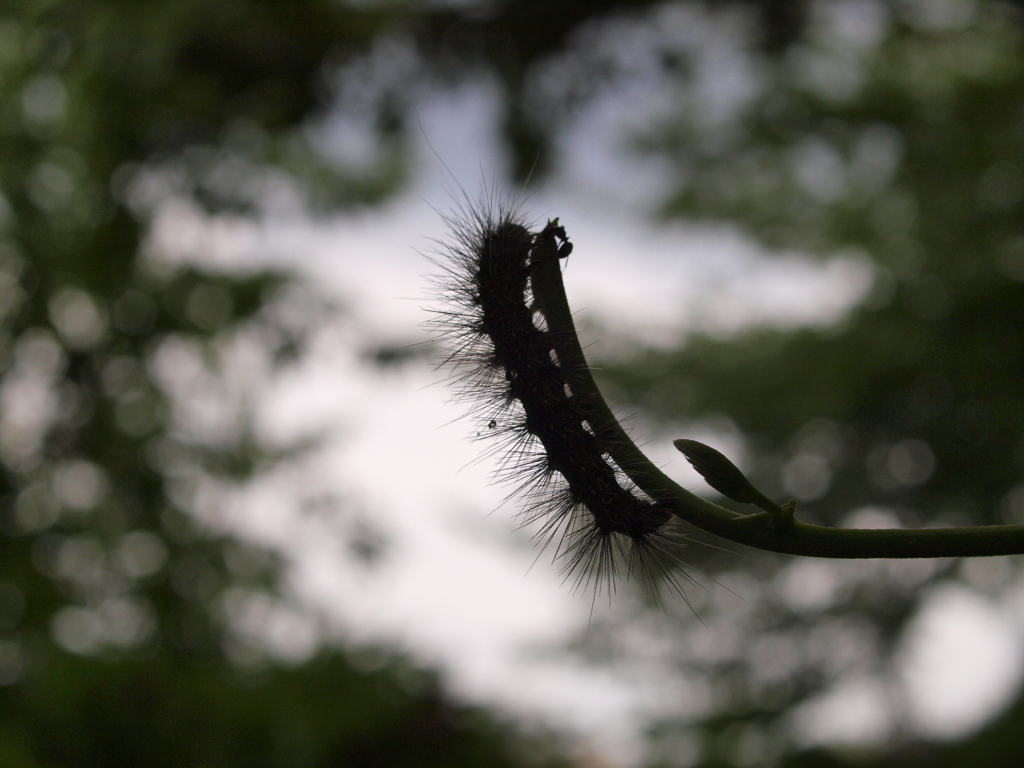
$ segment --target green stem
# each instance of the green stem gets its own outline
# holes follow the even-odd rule
[[[611,458],[642,491],[657,501],[668,503],[677,517],[702,530],[737,543],[772,552],[827,558],[908,558],[967,557],[1024,554],[1024,525],[1006,525],[913,529],[840,529],[808,524],[795,520],[780,526],[778,517],[767,513],[743,516],[692,494],[665,475],[639,450],[610,410],[594,380],[579,343],[562,279],[555,228],[550,224],[538,237],[533,259],[532,287],[536,308],[544,314],[555,350],[564,369],[573,372],[570,386],[595,433],[605,437]]]

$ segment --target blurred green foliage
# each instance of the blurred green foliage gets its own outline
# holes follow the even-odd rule
[[[260,317],[265,301],[283,286],[284,277],[265,274],[230,280],[186,269],[155,269],[146,252],[147,224],[167,199],[188,200],[212,212],[254,217],[267,209],[267,183],[285,174],[310,210],[374,203],[396,188],[405,170],[394,94],[385,94],[364,110],[378,139],[357,173],[330,166],[303,131],[332,105],[337,68],[367,52],[381,35],[415,27],[419,17],[401,9],[350,8],[335,2],[31,2],[0,5],[0,368],[3,378],[0,412],[0,678],[0,761],[5,765],[411,765],[512,764],[523,758],[506,750],[511,735],[425,689],[404,691],[391,670],[357,673],[337,654],[293,668],[236,667],[238,641],[225,626],[221,598],[228,587],[273,591],[276,566],[270,552],[199,529],[188,514],[189,478],[200,474],[242,480],[276,457],[248,438],[199,441],[175,428],[168,398],[153,376],[152,355],[168,339],[205,346],[230,329]],[[275,328],[271,343],[280,366],[302,354],[302,328]]]
[[[844,38],[837,5],[819,3],[800,39],[780,58],[756,60],[762,87],[730,120],[709,127],[692,113],[677,111],[633,137],[636,150],[674,169],[665,217],[736,223],[773,251],[871,259],[875,284],[861,305],[836,328],[792,330],[758,328],[725,338],[719,333],[694,333],[679,350],[655,350],[600,364],[602,380],[626,401],[640,403],[658,419],[735,425],[750,447],[749,477],[773,499],[797,498],[801,518],[839,526],[868,509],[904,526],[1024,522],[1024,43],[1018,10],[1006,4],[979,4],[951,21],[910,14],[930,4],[877,4],[884,11],[877,40]],[[750,649],[767,635],[806,658],[815,629],[838,619],[850,627],[872,626],[862,647],[876,647],[875,674],[887,674],[887,656],[931,583],[964,575],[955,562],[939,562],[898,578],[896,570],[855,578],[833,599],[809,610],[768,595],[766,614],[748,625]],[[1012,765],[1022,756],[1019,701],[1003,720],[958,746],[916,744],[878,757],[812,752],[785,765]],[[766,723],[837,679],[812,663],[787,679],[764,706],[738,682],[731,690],[743,700],[714,729]],[[992,566],[993,583],[976,580],[971,587],[994,595],[1014,579],[1017,557]],[[727,555],[690,548],[686,560],[715,573],[734,568]],[[785,560],[757,556],[749,568],[764,582],[784,578]],[[679,104],[690,104],[683,84]],[[728,764],[722,756],[702,765]]]
[[[664,215],[724,219],[738,223],[776,250],[801,249],[823,256],[859,254],[876,262],[873,292],[837,329],[788,331],[758,329],[731,339],[696,334],[680,352],[654,352],[603,374],[608,381],[665,417],[681,418],[724,413],[742,429],[758,455],[753,474],[776,495],[796,495],[805,514],[836,524],[849,512],[872,502],[887,505],[911,523],[945,517],[980,523],[1016,522],[1021,513],[1008,495],[1024,474],[1024,270],[1024,37],[1000,6],[988,6],[966,27],[931,33],[896,23],[859,68],[863,84],[843,94],[833,82],[807,83],[810,58],[840,57],[844,53],[812,42],[767,72],[770,83],[737,121],[743,128],[702,135],[689,120],[667,121],[638,144],[679,169],[677,178],[686,180],[669,201]],[[794,469],[787,484],[785,467],[799,456],[822,458],[824,482],[800,484]]]
[[[321,656],[296,669],[269,668],[247,678],[224,664],[163,654],[155,657],[110,663],[66,655],[50,655],[46,675],[34,675],[28,683],[0,690],[5,717],[0,729],[0,760],[10,768],[37,766],[278,766],[282,768],[328,766],[382,766],[517,765],[530,755],[516,750],[493,722],[481,713],[447,704],[429,679],[399,685],[391,671],[356,672],[337,656]]]

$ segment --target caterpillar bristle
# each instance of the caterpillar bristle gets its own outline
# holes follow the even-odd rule
[[[441,363],[452,372],[456,400],[467,403],[469,415],[487,427],[477,430],[477,438],[493,441],[484,454],[498,457],[495,479],[511,487],[509,496],[521,499],[520,518],[543,548],[554,545],[554,556],[575,590],[615,591],[616,576],[622,569],[656,599],[661,583],[682,595],[684,582],[693,583],[676,556],[682,537],[670,529],[670,509],[640,492],[610,458],[615,431],[588,422],[577,393],[584,372],[558,357],[550,322],[534,304],[531,274],[542,258],[552,259],[550,250],[539,247],[542,238],[557,244],[557,258],[568,256],[572,246],[556,218],[538,233],[513,205],[501,204],[493,192],[481,202],[468,202],[445,220],[452,234],[429,259],[440,271],[434,278],[434,291],[441,303],[427,325],[446,350]]]

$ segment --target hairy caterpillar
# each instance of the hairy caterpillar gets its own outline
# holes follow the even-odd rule
[[[572,246],[557,218],[535,233],[512,207],[498,204],[492,199],[460,208],[457,215],[445,217],[453,236],[431,260],[442,272],[435,279],[435,288],[444,305],[429,324],[447,349],[444,363],[452,369],[461,398],[471,403],[470,411],[485,426],[479,436],[496,440],[490,452],[501,453],[497,477],[513,485],[512,495],[523,497],[522,516],[525,524],[540,524],[537,536],[545,546],[557,540],[555,556],[576,588],[592,586],[612,592],[619,562],[654,596],[660,579],[681,593],[680,577],[689,580],[673,553],[679,537],[668,529],[672,516],[668,503],[644,496],[613,461],[615,430],[589,423],[587,404],[577,392],[586,363],[560,359],[558,341],[539,302],[534,280],[539,271],[568,256]]]

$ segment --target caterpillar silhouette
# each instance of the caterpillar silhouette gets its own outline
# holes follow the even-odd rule
[[[535,305],[532,278],[545,259],[564,259],[573,248],[557,218],[535,233],[514,209],[487,201],[466,206],[455,215],[444,217],[454,236],[431,261],[442,270],[434,283],[444,305],[430,323],[447,350],[443,363],[453,369],[459,395],[486,427],[478,437],[495,439],[492,452],[500,454],[497,477],[513,485],[512,495],[524,498],[522,513],[525,524],[541,524],[537,536],[545,546],[558,539],[555,556],[577,588],[592,585],[613,592],[619,561],[653,595],[661,579],[681,593],[680,577],[689,580],[673,553],[680,538],[670,530],[670,508],[641,494],[609,458],[612,435],[587,423],[585,404],[574,394],[581,371],[558,358],[555,341],[543,311]]]

